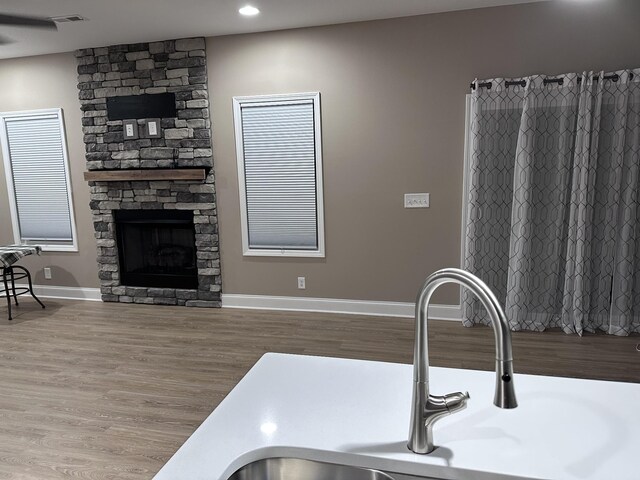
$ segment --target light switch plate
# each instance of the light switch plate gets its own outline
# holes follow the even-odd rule
[[[138,127],[137,120],[123,120],[123,138],[126,140],[133,140],[138,139]]]
[[[408,193],[404,195],[404,208],[429,208],[430,204],[430,193]]]
[[[161,134],[160,119],[156,118],[154,119],[148,119],[146,123],[146,134],[148,138],[160,138]]]

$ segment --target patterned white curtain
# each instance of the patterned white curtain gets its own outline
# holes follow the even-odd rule
[[[551,78],[536,76],[520,79],[475,81],[471,104],[468,209],[464,267],[486,281],[502,301],[512,330],[541,330],[559,326],[567,333],[602,330],[619,336],[640,330],[640,70],[630,71],[571,74]],[[468,292],[463,292],[463,313],[465,325],[488,322],[481,306]]]

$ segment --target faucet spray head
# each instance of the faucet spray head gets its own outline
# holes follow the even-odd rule
[[[496,387],[494,400],[494,404],[500,408],[509,409],[516,408],[518,405],[515,393],[513,378],[513,369],[511,360],[501,361],[503,360],[496,360]]]

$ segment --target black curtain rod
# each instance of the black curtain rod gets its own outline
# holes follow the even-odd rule
[[[554,84],[564,85],[564,78],[548,78],[543,80],[543,85]],[[522,87],[526,87],[526,80],[514,80],[516,81],[505,80],[505,86],[508,87],[517,85]],[[610,80],[616,83],[619,79],[619,74],[612,74],[604,76],[604,80]],[[478,85],[479,88],[486,88],[491,89],[493,85],[493,82],[480,82]],[[472,82],[470,85],[471,90],[475,90],[476,86],[475,82]],[[592,76],[594,81],[598,81],[600,77],[596,76]],[[582,81],[582,77],[578,77],[577,82],[579,85]],[[634,74],[630,73],[628,78],[633,79],[634,78]]]

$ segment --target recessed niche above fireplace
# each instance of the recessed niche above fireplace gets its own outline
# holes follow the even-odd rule
[[[198,275],[196,259],[195,234],[192,211],[158,210],[122,210],[114,212],[120,270],[121,284],[127,286],[191,289],[198,288]]]

